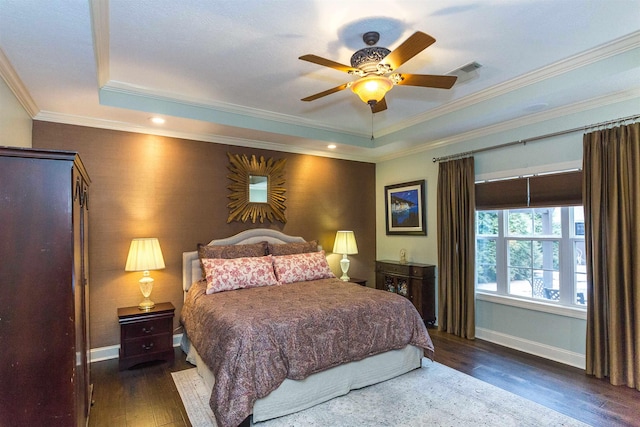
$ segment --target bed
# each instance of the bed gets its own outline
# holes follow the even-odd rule
[[[420,367],[423,355],[433,359],[433,345],[422,320],[410,301],[397,295],[338,280],[328,269],[324,252],[315,243],[271,229],[251,229],[225,239],[214,240],[195,251],[183,253],[183,288],[186,296],[180,320],[184,328],[182,347],[188,361],[196,366],[207,387],[212,389],[210,403],[219,427],[231,427],[246,422],[249,416],[256,423],[302,410],[357,389],[389,379]],[[237,283],[255,281],[256,274],[239,279],[224,275],[220,269],[239,264],[252,266],[244,270],[257,271],[266,265],[273,267],[275,280],[258,275],[260,285],[238,289]],[[243,251],[261,246],[268,255],[245,257]],[[235,247],[242,256],[234,257]],[[271,286],[263,286],[261,281],[270,282]]]

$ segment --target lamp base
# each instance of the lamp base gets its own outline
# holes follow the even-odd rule
[[[343,254],[343,258],[340,261],[340,265],[343,275],[339,278],[343,281],[348,281],[351,279],[350,278],[347,274],[350,264],[350,262],[346,254]]]
[[[148,271],[144,271],[143,276],[139,281],[140,285],[140,290],[144,297],[144,299],[138,306],[140,310],[148,311],[155,307],[155,303],[149,298],[153,288],[154,279],[150,277]]]
[[[145,298],[138,306],[139,309],[144,311],[148,311],[155,307],[155,303],[151,300],[149,298]]]

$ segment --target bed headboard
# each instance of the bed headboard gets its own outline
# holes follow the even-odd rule
[[[302,237],[287,235],[277,230],[257,228],[259,229],[252,229],[241,232],[228,238],[212,240],[208,245],[234,245],[258,243],[264,241],[275,244],[297,242],[306,242]],[[192,284],[202,278],[202,271],[197,251],[183,252],[183,289],[186,293]]]

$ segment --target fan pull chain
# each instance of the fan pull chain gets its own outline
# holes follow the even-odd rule
[[[374,115],[372,110],[371,119],[371,138],[372,142],[374,139],[374,133],[373,129],[374,123]]]

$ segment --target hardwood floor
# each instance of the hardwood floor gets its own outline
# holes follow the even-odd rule
[[[178,348],[174,348],[175,354],[175,362],[172,367],[166,362],[151,362],[138,365],[128,370],[118,371],[118,359],[96,362],[91,365],[91,372],[94,389],[93,394],[93,403],[89,419],[89,427],[102,427],[129,426],[134,427],[185,426],[191,426],[184,408],[171,376],[171,372],[194,367],[186,362],[184,353]]]
[[[429,329],[436,349],[436,361],[477,378],[594,426],[640,426],[640,392],[626,387],[615,387],[605,381],[586,376],[582,370],[506,348],[481,340],[470,341]],[[176,360],[173,367],[164,362],[153,362],[120,372],[117,359],[92,363],[92,381],[94,385],[94,402],[89,421],[89,427],[138,426],[146,427],[173,426],[191,426],[171,376],[171,372],[193,367],[185,361],[184,354],[176,347]]]
[[[606,380],[600,380],[586,375],[583,370],[507,348],[481,340],[471,341],[429,329],[436,351],[436,361],[484,381],[584,422],[593,426],[640,426],[640,392],[625,386],[613,386]]]

